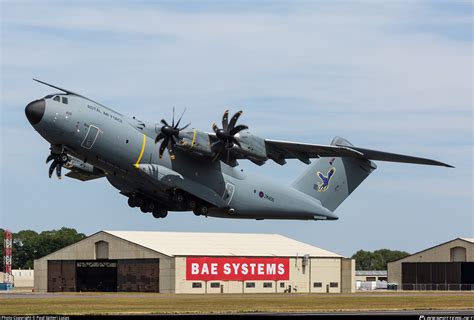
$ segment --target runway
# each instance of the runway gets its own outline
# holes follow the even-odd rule
[[[99,315],[103,314],[126,315],[193,315],[198,316],[225,315],[296,316],[302,317],[320,315],[358,315],[377,316],[388,315],[445,316],[474,316],[474,292],[365,292],[350,294],[209,294],[205,295],[146,293],[97,293],[93,292],[79,293],[59,293],[1,292],[0,297],[1,313],[8,315],[24,315],[47,314],[74,315]]]

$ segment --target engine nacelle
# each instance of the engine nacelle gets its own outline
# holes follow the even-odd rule
[[[210,143],[209,136],[207,133],[194,129],[193,130],[179,133],[179,137],[181,140],[176,146],[186,151],[199,154],[205,156],[212,156],[214,153],[211,148]]]
[[[252,134],[247,130],[239,132],[235,137],[239,142],[241,146],[240,149],[238,146],[234,146],[235,150],[242,153],[246,158],[257,164],[262,165],[268,159],[266,150],[265,141],[263,138],[256,136]]]

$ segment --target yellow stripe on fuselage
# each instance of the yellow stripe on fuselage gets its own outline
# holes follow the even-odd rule
[[[196,129],[194,129],[194,132],[192,141],[191,146],[191,150],[194,146],[195,142],[197,133]]]
[[[139,164],[143,156],[145,150],[146,144],[146,136],[147,135],[143,134],[143,142],[142,146],[141,151],[137,160],[134,166],[137,168],[139,167]]]

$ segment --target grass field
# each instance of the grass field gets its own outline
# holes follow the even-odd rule
[[[168,294],[90,293],[44,294],[0,293],[0,314],[6,315],[25,314],[115,314],[198,313],[287,312],[322,312],[345,311],[394,310],[437,310],[474,309],[474,294],[470,293],[379,293],[333,294],[272,294],[220,295],[174,295]]]

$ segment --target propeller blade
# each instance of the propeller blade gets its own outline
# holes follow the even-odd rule
[[[48,173],[50,179],[51,177],[53,172],[56,166],[57,162],[55,159],[51,164],[49,168],[49,172]]]
[[[188,128],[190,124],[191,126],[191,122],[189,123],[183,127],[177,130],[181,131],[187,128],[187,126]]]
[[[229,110],[226,110],[224,113],[222,121],[223,130],[225,130],[226,132],[228,125],[228,118]]]
[[[236,123],[240,116],[242,115],[243,111],[238,111],[231,119],[231,120],[229,124],[228,130],[230,130],[230,132],[233,128],[234,129]]]
[[[46,164],[47,163],[54,159],[54,156],[50,154],[47,158],[46,160]]]
[[[167,142],[168,138],[166,136],[165,138],[161,143],[159,150],[159,158],[161,159],[163,155],[165,148],[166,150]]]
[[[183,116],[186,111],[186,108],[185,108],[182,113],[176,124],[175,128],[178,128],[180,122]],[[180,130],[182,130],[181,128]]]
[[[240,148],[242,147],[239,141],[234,137],[232,137],[232,139],[233,143],[237,144]]]
[[[212,127],[213,130],[216,134],[218,130],[218,129],[217,125],[214,123],[213,122]]]
[[[161,122],[163,124],[166,126],[169,126],[165,119],[162,119]]]
[[[175,116],[175,108],[173,105],[173,110],[172,125],[173,129],[175,127],[174,123],[176,122],[174,122]]]
[[[164,138],[165,136],[160,132],[155,139],[155,144]]]
[[[59,179],[61,179],[61,173],[62,165],[59,163],[57,163],[56,166],[56,174]]]
[[[248,126],[244,125],[238,125],[229,132],[231,136],[232,136],[243,130],[248,129]]]
[[[175,156],[173,148],[174,143],[173,142],[170,138],[168,141],[168,146],[167,144],[168,151],[170,155],[170,159],[173,160],[175,160],[176,157]]]
[[[224,142],[220,141],[216,142],[212,145],[214,145],[213,151],[214,149],[216,153],[212,160],[213,161],[214,161],[219,158],[224,153],[226,149],[225,148]],[[211,147],[212,149],[212,146]]]

